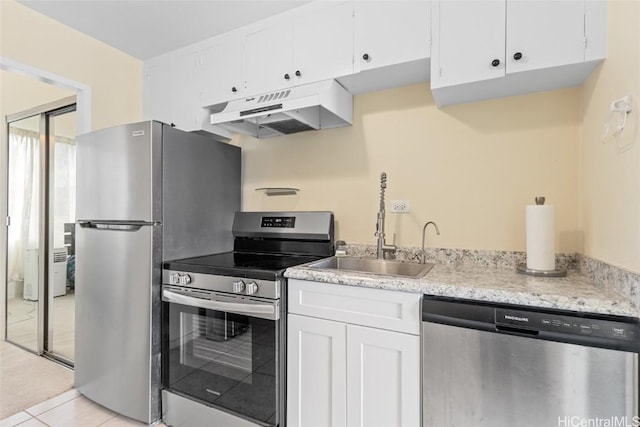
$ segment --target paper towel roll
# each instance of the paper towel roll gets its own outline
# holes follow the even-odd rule
[[[537,270],[555,270],[555,232],[554,209],[553,205],[530,205],[526,207],[526,235],[527,257],[527,268]]]

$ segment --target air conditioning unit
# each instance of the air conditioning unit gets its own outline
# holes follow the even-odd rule
[[[38,301],[38,288],[39,272],[38,268],[39,250],[38,248],[25,249],[24,262],[24,281],[23,298],[27,300]],[[61,296],[66,294],[67,256],[67,248],[55,248],[53,251],[53,263],[52,267],[53,279],[53,297]]]

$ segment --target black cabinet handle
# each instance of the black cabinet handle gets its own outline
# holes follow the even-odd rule
[[[518,61],[519,60],[521,59],[523,55],[522,54],[521,52],[516,52],[513,56],[514,60]]]
[[[492,66],[495,67],[496,67],[500,65],[500,60],[498,59],[494,59],[491,63]]]
[[[290,77],[288,73],[286,73],[285,75],[284,73],[284,78],[285,80],[289,80],[290,78]]]
[[[299,77],[301,76],[301,73],[298,69],[295,73],[295,75]]]
[[[371,58],[370,57],[368,53],[364,53],[366,54],[362,54],[364,55],[362,56],[363,60],[367,61]]]
[[[232,87],[231,91],[235,93],[236,91],[237,93],[237,88],[236,87]]]

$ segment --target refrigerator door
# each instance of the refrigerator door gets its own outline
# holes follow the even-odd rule
[[[77,218],[81,220],[138,221],[154,222],[161,221],[162,149],[162,124],[148,121],[99,130],[79,136],[77,140]]]
[[[76,228],[77,257],[76,262],[76,335],[75,386],[86,397],[120,414],[148,423],[159,420],[160,384],[160,268],[159,255],[152,248],[153,242],[161,233],[160,226],[137,224],[117,224],[79,223]]]

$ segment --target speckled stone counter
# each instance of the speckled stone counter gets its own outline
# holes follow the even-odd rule
[[[328,283],[421,293],[433,295],[511,304],[605,314],[640,317],[640,312],[628,297],[613,290],[597,285],[584,275],[572,270],[564,278],[542,278],[529,276],[517,273],[514,267],[460,264],[454,265],[436,264],[424,278],[416,279],[325,269],[318,269],[301,266],[288,269],[284,276],[291,278]]]

